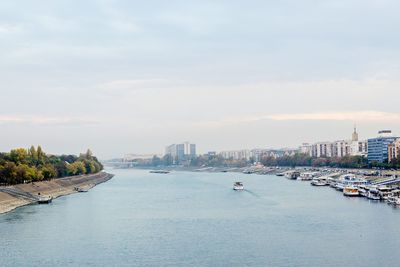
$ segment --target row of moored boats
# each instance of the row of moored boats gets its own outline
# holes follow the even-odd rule
[[[385,201],[389,204],[400,206],[400,191],[399,187],[391,187],[384,185],[373,184],[369,181],[354,174],[342,174],[334,173],[327,175],[323,175],[319,172],[305,172],[301,173],[297,171],[288,171],[288,172],[277,174],[277,176],[285,176],[286,178],[294,180],[309,181],[312,186],[329,186],[339,191],[342,191],[344,196],[355,197],[365,197],[371,200],[378,201]]]

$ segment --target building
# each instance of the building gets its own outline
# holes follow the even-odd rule
[[[400,159],[400,138],[397,138],[395,141],[390,144],[389,143],[388,150],[388,161],[389,163],[396,159]]]
[[[333,157],[343,157],[347,156],[351,154],[351,142],[347,140],[341,140],[333,142]]]
[[[248,150],[235,150],[231,151],[223,151],[218,154],[221,156],[225,159],[242,160],[242,159],[249,160],[250,158],[250,151]]]
[[[359,138],[356,127],[354,127],[354,131],[352,135],[352,139],[350,145],[349,143],[350,148],[349,153],[351,156],[366,156],[368,148],[367,141],[360,141]]]
[[[391,130],[383,130],[378,132],[378,137],[374,138],[368,139],[368,161],[381,163],[388,162],[389,154],[389,145],[394,142],[397,138],[392,134]]]
[[[299,151],[300,153],[310,155],[308,156],[312,156],[312,145],[308,143],[304,143],[300,146]]]
[[[256,162],[260,162],[263,157],[270,157],[277,158],[285,156],[292,156],[297,153],[298,153],[299,150],[297,149],[252,149],[250,152],[250,158],[251,158]]]
[[[196,157],[196,145],[188,142],[183,142],[185,143],[177,144],[173,144],[166,147],[165,151],[165,155],[171,155],[174,161],[174,163],[180,163],[186,160],[188,160],[192,159]]]
[[[315,157],[332,157],[334,153],[334,147],[332,142],[318,142],[320,143],[313,144],[312,147],[312,156]]]
[[[123,158],[123,161],[127,162],[129,161],[138,160],[136,159],[147,160],[151,159],[155,156],[160,157],[163,155],[157,154],[125,154]]]
[[[340,140],[332,142],[321,142],[311,145],[311,157],[337,157],[339,158],[347,156],[365,156],[367,153],[367,141],[359,141],[359,138],[356,127],[354,127],[354,131],[352,134],[352,140]],[[300,148],[301,153],[305,153],[302,151],[307,151],[308,147],[307,144],[303,144]]]

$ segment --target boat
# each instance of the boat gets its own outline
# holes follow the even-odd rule
[[[362,185],[360,186],[358,186],[358,191],[360,196],[365,197],[367,197],[368,196],[369,188],[368,186]]]
[[[278,173],[275,175],[281,177],[285,175],[285,173]]]
[[[40,196],[39,194],[38,201],[37,199],[38,204],[48,204],[52,202],[53,197],[51,196]]]
[[[398,196],[389,196],[387,200],[387,202],[389,205],[400,206],[400,197]]]
[[[347,174],[340,176],[338,180],[336,181],[335,188],[340,191],[343,191],[345,187],[350,186],[358,187],[359,186],[365,186],[369,184],[370,183],[366,180],[362,178],[358,178],[353,174]]]
[[[75,191],[80,192],[87,192],[90,190],[87,188],[79,187],[75,187]]]
[[[171,172],[164,170],[153,170],[149,172],[151,173],[162,174],[167,174]]]
[[[295,180],[300,176],[300,172],[296,171],[289,171],[285,172],[285,177],[289,179]]]
[[[235,182],[233,186],[233,190],[240,191],[240,190],[244,190],[244,187],[242,182]]]
[[[328,186],[329,184],[328,178],[323,176],[321,177],[317,177],[313,178],[310,184],[314,186]]]
[[[377,188],[373,188],[369,190],[367,198],[371,200],[379,200],[381,199],[379,190],[375,189]]]
[[[304,172],[302,173],[301,173],[299,177],[298,176],[297,180],[306,181],[310,181],[320,173],[318,172]]]
[[[386,201],[387,199],[388,201],[388,197],[392,195],[392,190],[394,190],[390,187],[384,186],[380,186],[377,188],[379,191],[379,192],[381,199]]]
[[[357,187],[352,185],[348,186],[345,186],[343,190],[343,195],[346,196],[359,196],[359,192]]]

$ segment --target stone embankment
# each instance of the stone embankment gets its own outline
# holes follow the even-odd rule
[[[4,187],[5,186],[0,186],[0,214],[10,211],[18,207],[30,204],[36,202],[36,199],[39,194],[43,196],[51,196],[55,198],[77,192],[76,188],[82,188],[89,189],[99,184],[107,181],[113,177],[113,175],[105,172],[101,172],[96,174],[75,176],[56,179],[49,181],[38,182]]]

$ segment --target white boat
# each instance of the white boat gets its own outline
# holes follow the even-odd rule
[[[362,178],[358,178],[353,174],[347,174],[340,176],[338,180],[336,181],[335,188],[340,191],[343,191],[345,187],[350,186],[358,187],[359,186],[365,186],[369,184],[370,183],[366,180]]]
[[[53,197],[51,196],[40,196],[39,194],[38,201],[37,199],[38,204],[48,204],[52,202]]]
[[[300,176],[300,172],[296,171],[289,171],[285,172],[285,177],[289,179],[295,180]]]
[[[360,196],[365,197],[369,196],[368,195],[369,189],[367,186],[365,186],[361,185],[363,186],[358,186],[358,191]]]
[[[394,190],[390,187],[384,186],[380,186],[377,188],[379,191],[379,192],[381,199],[386,201],[387,199],[388,201],[388,197],[392,195],[392,190]]]
[[[313,178],[310,184],[314,186],[328,186],[329,184],[328,177],[321,176],[323,177],[317,177]]]
[[[400,203],[400,198],[395,196],[389,196],[387,199],[387,203],[391,205],[399,205]]]
[[[233,186],[233,190],[240,191],[240,190],[244,190],[244,187],[242,182],[235,182]]]
[[[371,200],[379,200],[381,199],[380,195],[379,190],[378,190],[374,188],[373,188],[369,190],[367,198]]]
[[[320,173],[318,172],[304,172],[302,173],[301,173],[299,177],[298,176],[297,180],[306,181],[310,181]]]
[[[348,196],[359,196],[359,192],[357,187],[352,185],[348,186],[345,186],[343,190],[343,195]]]

